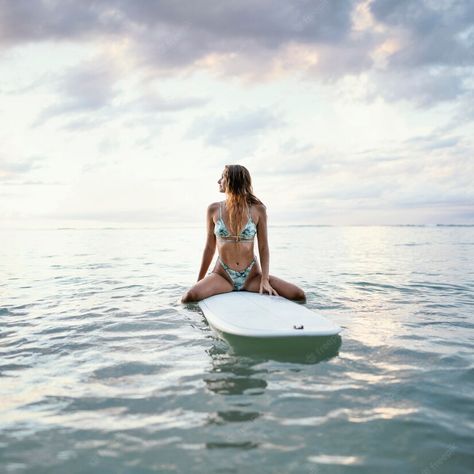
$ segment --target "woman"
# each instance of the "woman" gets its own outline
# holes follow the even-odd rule
[[[226,194],[226,200],[210,204],[207,210],[207,238],[197,283],[182,296],[182,303],[194,302],[216,294],[242,290],[277,295],[296,300],[305,300],[305,293],[299,287],[273,276],[269,275],[269,252],[267,234],[267,223],[266,208],[260,200],[253,195],[250,173],[243,165],[226,165],[219,181],[219,191]],[[212,272],[205,276],[215,252],[217,243],[218,259]],[[254,239],[257,235],[261,268],[254,254]]]

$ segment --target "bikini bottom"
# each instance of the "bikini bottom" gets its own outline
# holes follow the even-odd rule
[[[218,257],[218,260],[228,275],[231,279],[233,283],[233,291],[241,291],[253,266],[256,262],[256,258],[254,257],[251,263],[242,271],[237,271],[232,269],[227,265]]]

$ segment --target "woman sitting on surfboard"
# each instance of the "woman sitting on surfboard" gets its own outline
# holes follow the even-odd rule
[[[269,252],[267,234],[267,222],[266,207],[253,193],[250,174],[243,165],[226,165],[219,181],[219,191],[226,194],[226,200],[209,204],[207,211],[207,238],[197,283],[182,296],[182,303],[198,301],[216,294],[242,290],[277,295],[296,300],[305,300],[305,292],[297,286],[269,274]],[[212,272],[205,276],[218,245],[218,259]],[[261,268],[254,254],[254,236],[257,236]]]

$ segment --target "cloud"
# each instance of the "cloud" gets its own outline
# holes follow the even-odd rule
[[[474,3],[470,0],[420,0],[416,1],[408,0],[373,0],[370,5],[370,9],[376,20],[391,28],[390,33],[399,34],[403,47],[392,54],[389,59],[389,67],[394,69],[401,68],[418,68],[428,66],[448,65],[453,66],[472,66],[474,57],[473,53],[474,39]]]
[[[79,3],[72,0],[41,1],[17,0],[13,2],[2,0],[1,5],[0,29],[2,33],[1,40],[5,47],[35,41],[84,39],[96,36],[126,34],[132,37],[141,29],[148,33],[155,32],[167,34],[176,34],[176,38],[167,42],[176,44],[176,56],[184,55],[188,60],[199,56],[204,52],[234,48],[238,39],[250,40],[275,49],[285,42],[299,39],[303,41],[336,42],[345,36],[351,27],[351,15],[355,0],[321,0],[317,2],[306,0],[288,2],[284,0],[242,0],[238,2],[223,3],[218,0],[206,0],[195,6],[172,0],[153,2],[146,0],[110,0],[106,2],[84,0]],[[180,29],[186,34],[178,38]],[[181,43],[187,44],[188,48],[181,48]]]
[[[357,207],[381,209],[399,204],[405,213],[412,205],[440,207],[445,195],[446,205],[463,206],[472,202],[472,122],[474,118],[474,3],[470,0],[244,0],[232,2],[204,0],[196,4],[182,1],[114,0],[99,2],[95,0],[0,0],[0,45],[4,74],[0,86],[6,94],[3,134],[4,149],[13,151],[0,157],[0,179],[14,191],[16,184],[33,184],[67,183],[74,168],[83,194],[71,193],[71,204],[83,202],[90,193],[92,179],[105,176],[112,182],[123,177],[122,186],[109,190],[110,206],[97,209],[94,198],[76,207],[64,206],[65,213],[96,211],[97,220],[119,209],[142,209],[144,202],[166,201],[168,195],[158,186],[142,197],[118,202],[125,188],[140,189],[143,183],[130,185],[134,176],[178,174],[182,180],[195,173],[198,159],[202,175],[226,162],[244,162],[273,199],[281,199],[281,207],[291,209],[291,219],[305,219],[320,204],[329,203],[342,213]],[[68,167],[53,166],[36,173],[40,163],[28,158],[40,150],[50,164],[60,163],[63,150],[71,150]],[[197,188],[175,186],[182,193],[175,202],[196,204]],[[31,117],[41,106],[35,125],[54,123],[55,127],[31,129]],[[101,183],[96,184],[98,200],[104,194]],[[35,195],[30,201],[40,209],[44,208]],[[297,214],[300,203],[307,207],[307,214]],[[66,133],[98,128],[97,133]],[[28,186],[17,190],[29,194]],[[125,214],[116,218],[134,219]]]
[[[42,125],[52,118],[63,115],[83,113],[98,112],[105,109],[111,105],[113,100],[117,95],[116,83],[117,79],[114,64],[104,58],[94,58],[96,59],[86,61],[74,67],[70,68],[64,73],[53,80],[53,84],[58,98],[57,102],[43,109],[35,121],[35,125]],[[95,118],[94,121],[100,121],[100,119]]]
[[[254,111],[242,110],[219,117],[211,116],[200,117],[196,119],[187,132],[187,136],[190,138],[204,137],[207,145],[226,147],[232,142],[242,139],[246,141],[256,138],[261,135],[264,131],[282,126],[284,122],[272,112],[266,109],[259,109]]]
[[[451,215],[466,215],[460,210],[474,208],[474,191],[472,184],[474,165],[470,140],[459,135],[440,134],[435,129],[432,133],[417,135],[407,140],[388,142],[383,146],[349,151],[325,150],[304,142],[299,146],[296,138],[284,141],[273,156],[260,157],[252,165],[252,170],[265,177],[269,182],[268,188],[271,196],[272,183],[276,185],[290,203],[298,203],[299,210],[305,215],[316,209],[330,213],[340,209],[346,211],[346,220],[354,218],[353,212],[371,209],[380,211],[380,218],[385,210],[396,209],[417,210],[419,216],[427,213],[429,208],[442,209],[444,222]],[[283,201],[278,204],[283,208],[287,205]]]
[[[84,211],[70,211],[64,212],[60,211],[50,212],[43,216],[49,219],[67,219],[73,221],[87,220],[105,222],[146,222],[155,221],[160,222],[163,217],[163,212],[161,209],[155,210],[134,208],[130,210],[113,210],[109,209]]]
[[[375,92],[390,101],[406,99],[421,107],[431,107],[443,102],[448,102],[467,97],[472,91],[472,75],[474,68],[474,3],[470,0],[399,0],[373,0],[370,4],[370,11],[375,21],[385,28],[385,44],[389,45],[383,57],[383,66],[375,71],[374,78]]]
[[[454,147],[460,143],[462,139],[458,136],[448,137],[439,137],[437,133],[433,133],[428,135],[416,136],[404,141],[404,143],[411,148],[414,146],[426,150],[432,150],[444,148],[450,148]]]
[[[41,126],[51,119],[61,116],[71,116],[75,118],[62,127],[69,130],[87,130],[98,126],[118,116],[122,117],[127,114],[132,113],[147,114],[161,112],[173,112],[202,107],[209,103],[209,99],[202,97],[164,97],[151,90],[143,93],[137,98],[129,100],[125,99],[125,92],[119,87],[122,71],[120,65],[111,58],[101,55],[90,60],[85,61],[69,69],[64,73],[51,79],[56,97],[55,103],[44,108],[38,115],[33,126]]]
[[[290,2],[283,0],[243,0],[239,2],[223,3],[218,0],[201,1],[198,8],[190,8],[188,3],[169,0],[160,2],[136,1],[119,1],[121,13],[132,23],[143,26],[148,31],[156,31],[162,36],[162,43],[156,42],[158,57],[168,45],[173,45],[173,55],[177,63],[181,65],[185,61],[193,61],[205,54],[212,52],[229,52],[240,50],[242,46],[252,46],[275,50],[283,44],[293,40],[329,42],[339,41],[350,30],[353,0],[323,0],[316,2],[305,0]]]
[[[207,105],[210,101],[210,99],[202,97],[189,97],[171,98],[163,97],[155,93],[151,93],[142,96],[125,104],[122,109],[131,110],[135,110],[141,113],[171,112],[176,111],[181,111],[186,109],[199,108]]]
[[[16,160],[0,157],[0,181],[9,181],[13,179],[27,175],[34,170],[42,167],[42,163],[43,159],[39,157],[31,157],[28,159],[22,159]]]
[[[295,137],[291,137],[283,143],[280,147],[280,151],[284,154],[297,155],[301,153],[306,152],[313,149],[313,144],[308,142],[302,142],[298,141]]]
[[[123,23],[119,13],[114,11],[113,4],[101,4],[92,0],[84,0],[80,2],[73,0],[58,0],[54,1],[40,0],[32,2],[28,0],[0,0],[0,43],[5,47],[11,47],[25,43],[44,41],[85,40],[90,38],[90,34],[109,34],[123,32]]]
[[[379,95],[390,101],[406,99],[421,107],[430,107],[439,103],[463,98],[473,87],[467,83],[474,66],[474,3],[470,0],[296,0],[242,0],[238,2],[201,1],[198,6],[172,0],[153,2],[145,0],[111,0],[107,2],[60,0],[53,1],[2,0],[0,11],[0,44],[7,47],[30,42],[47,41],[121,41],[123,51],[135,64],[137,69],[152,76],[190,74],[199,69],[207,69],[218,75],[227,75],[253,81],[269,80],[282,74],[304,72],[309,76],[326,82],[364,73],[373,73],[372,88],[365,99],[372,100]],[[49,108],[42,115],[42,119],[76,110],[98,110],[106,106],[115,95],[110,79],[114,74],[107,63],[81,66],[82,70],[71,72],[61,84],[66,100]]]
[[[366,32],[353,32],[353,15],[357,0],[292,1],[246,1],[231,3],[208,1],[203,9],[190,9],[182,2],[163,2],[159,5],[152,3],[123,3],[128,18],[144,26],[132,39],[131,47],[140,69],[149,69],[156,74],[189,74],[198,69],[206,69],[219,76],[230,76],[253,82],[267,81],[285,74],[305,71],[312,76],[325,80],[331,80],[345,74],[362,72],[373,63],[370,54],[376,40]]]
[[[30,180],[26,180],[24,181],[11,181],[3,182],[2,185],[10,186],[14,187],[17,186],[63,186],[67,184],[65,182],[57,181],[52,181]]]
[[[467,90],[464,85],[465,73],[447,68],[440,68],[434,69],[430,68],[420,69],[402,70],[388,71],[374,73],[372,77],[375,88],[368,94],[368,98],[373,99],[379,95],[389,101],[395,101],[404,100],[408,101],[413,105],[422,108],[429,108],[444,102],[452,102],[465,96]]]
[[[243,0],[239,2],[223,3],[217,0],[200,1],[199,8],[190,7],[188,3],[169,0],[154,2],[142,0],[112,0],[105,2],[83,1],[79,3],[72,1],[39,1],[32,3],[27,0],[11,2],[3,0],[0,19],[1,43],[6,47],[25,43],[43,41],[76,41],[126,38],[130,48],[130,52],[141,67],[167,71],[175,73],[200,61],[200,65],[215,66],[215,61],[220,55],[224,61],[230,55],[239,55],[257,59],[249,62],[242,61],[241,66],[257,65],[260,58],[266,56],[270,61],[280,52],[293,43],[331,45],[339,44],[349,39],[352,23],[352,15],[356,0],[321,0],[317,2],[306,0],[289,1],[283,0]]]

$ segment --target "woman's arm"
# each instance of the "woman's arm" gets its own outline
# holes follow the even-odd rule
[[[271,286],[269,282],[269,263],[270,259],[269,250],[267,228],[267,216],[265,207],[262,205],[260,210],[258,223],[257,226],[257,234],[259,254],[262,273],[260,287],[260,293],[267,291],[268,293],[277,295],[277,293]]]
[[[261,266],[262,272],[262,280],[264,279],[269,280],[269,249],[268,245],[267,224],[267,216],[265,207],[261,206],[257,228],[257,232],[258,246]]]
[[[213,215],[215,211],[215,203],[208,206],[206,219],[207,235],[205,248],[202,256],[202,260],[200,269],[198,277],[198,281],[204,278],[209,267],[211,263],[215,252],[216,246],[216,238],[214,232],[214,228]]]

